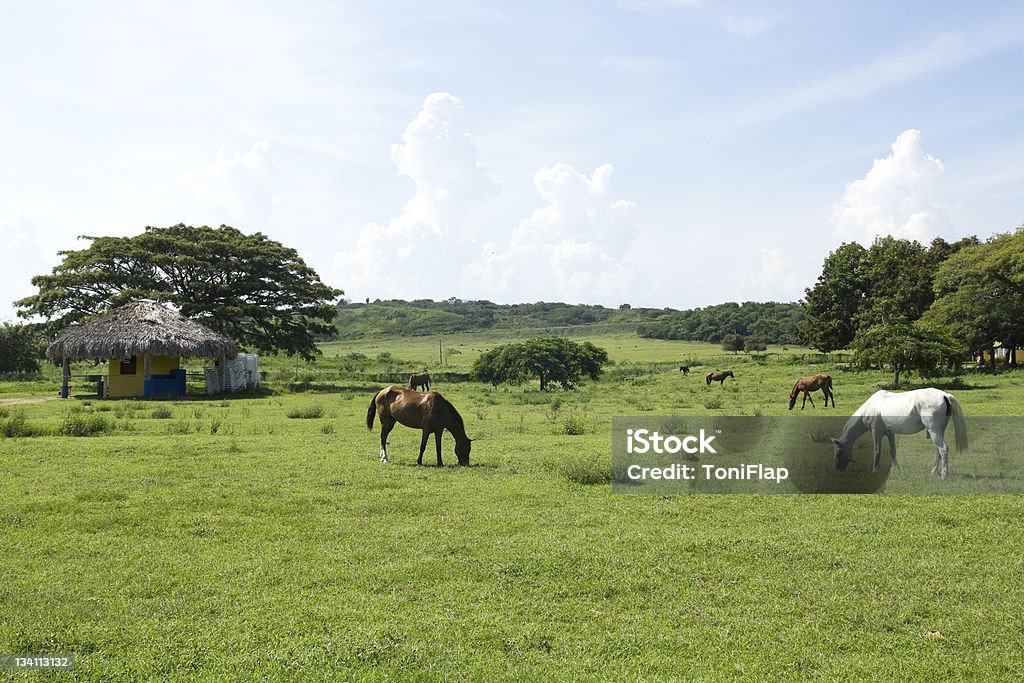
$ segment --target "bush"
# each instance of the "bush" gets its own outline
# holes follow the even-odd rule
[[[606,484],[611,482],[611,472],[607,464],[600,461],[596,462],[579,456],[567,456],[558,465],[559,474],[569,481],[577,484],[586,485]]]
[[[173,411],[167,407],[160,407],[152,410],[151,417],[154,419],[168,419],[173,416]]]
[[[69,411],[57,433],[63,436],[88,437],[114,429],[114,424],[104,416],[96,413],[74,412]]]
[[[586,433],[586,427],[582,419],[575,416],[570,416],[564,420],[561,427],[561,433],[564,435],[581,435]]]
[[[290,409],[286,414],[288,418],[297,419],[318,419],[324,416],[324,408],[319,405],[314,405],[312,406],[298,407]]]
[[[704,400],[704,408],[713,410],[722,408],[723,402],[721,398],[717,396]]]
[[[15,410],[5,419],[0,419],[0,435],[6,438],[25,437],[34,436],[37,431],[28,425],[23,411],[19,410]]]
[[[41,339],[32,327],[25,325],[12,325],[4,322],[0,327],[0,373],[38,373],[40,369],[39,361],[43,356],[44,347]]]

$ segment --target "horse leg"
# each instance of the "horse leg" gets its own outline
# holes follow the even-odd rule
[[[442,449],[442,438],[443,430],[438,430],[440,431],[435,432],[435,438],[437,461],[437,467],[443,467],[442,454],[441,447]]]
[[[812,395],[811,396],[810,392],[805,391],[804,402],[804,406],[809,399],[814,410],[815,406]]]
[[[388,435],[393,428],[395,423],[394,418],[384,418],[382,417],[380,421],[381,425],[381,439],[380,460],[382,464],[386,464],[388,462],[387,457],[387,452],[386,448]]]
[[[890,455],[893,463],[893,468],[899,470],[900,468],[897,461],[896,455],[895,438],[895,434],[890,431],[887,435],[889,446]]]
[[[944,431],[933,435],[933,441],[936,443],[937,449],[936,463],[932,470],[932,474],[936,474],[941,458],[941,468],[940,477],[944,479],[948,477],[948,447],[944,440]]]
[[[427,430],[423,430],[422,434],[418,460],[417,461],[418,466],[422,466],[423,462],[422,461],[429,435],[429,433]]]
[[[873,443],[873,463],[872,472],[877,474],[880,470],[881,450],[882,437],[883,438],[885,432],[884,428],[873,427],[872,431]]]

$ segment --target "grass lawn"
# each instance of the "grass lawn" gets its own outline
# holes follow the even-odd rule
[[[623,680],[1017,680],[1024,674],[1024,498],[1016,495],[621,495],[605,483],[581,484],[609,468],[613,415],[776,415],[799,421],[811,414],[786,411],[793,379],[819,370],[833,374],[839,412],[851,412],[889,377],[809,363],[808,351],[774,349],[762,363],[709,346],[619,336],[594,338],[616,361],[602,380],[572,392],[540,392],[533,386],[495,388],[468,382],[435,385],[460,409],[474,443],[471,467],[415,467],[420,434],[400,426],[391,434],[389,466],[378,463],[378,433],[365,430],[366,406],[381,383],[366,376],[437,368],[437,338],[331,343],[317,364],[299,364],[307,391],[287,391],[295,360],[265,359],[273,395],[160,402],[77,400],[0,407],[0,427],[16,418],[34,435],[0,439],[0,653],[68,653],[79,658],[69,680],[346,680]],[[966,376],[954,390],[969,416],[1023,414],[1024,373]],[[457,349],[447,370],[466,373],[477,353],[504,339],[466,334],[443,340]],[[901,463],[908,472],[931,468],[923,438],[901,437]],[[51,381],[0,384],[0,397],[55,393]],[[968,470],[970,452],[950,455],[951,486]],[[702,377],[710,369],[733,369],[737,378],[708,388]],[[455,463],[452,438],[444,436],[445,462]],[[689,362],[694,373],[683,378],[677,366]],[[93,437],[60,436],[95,430]]]

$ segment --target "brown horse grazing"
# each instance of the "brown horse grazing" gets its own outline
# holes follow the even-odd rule
[[[829,375],[823,374],[814,374],[816,375],[802,377],[798,379],[794,385],[790,395],[789,409],[792,410],[800,392],[804,392],[804,397],[801,408],[803,410],[809,398],[813,409],[815,406],[810,392],[821,389],[825,397],[825,406],[827,409],[829,400],[831,397],[833,407],[835,407],[834,395],[832,391],[832,379]]]
[[[430,391],[430,379],[429,374],[424,373],[422,374],[414,374],[410,375],[409,384],[409,388],[415,390],[421,388],[426,391]]]
[[[381,443],[380,458],[382,463],[387,463],[387,438],[396,422],[408,427],[422,429],[422,434],[418,462],[421,466],[429,435],[434,433],[438,468],[442,467],[441,440],[443,431],[447,428],[455,438],[455,453],[460,465],[468,466],[472,440],[466,435],[462,418],[453,405],[437,392],[423,393],[391,385],[377,392],[370,403],[366,420],[367,428],[372,430],[375,414],[380,417],[381,429]]]
[[[720,381],[720,386],[724,386],[724,380],[730,377],[734,377],[732,371],[723,371],[725,372],[715,371],[716,372],[711,372],[706,375],[706,382],[708,386],[714,381]]]
[[[688,375],[690,371],[690,370],[689,366],[683,365],[679,367],[679,371],[684,374],[684,376]]]

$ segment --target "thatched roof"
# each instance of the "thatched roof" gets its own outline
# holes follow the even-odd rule
[[[126,359],[146,353],[171,357],[234,358],[238,352],[236,344],[229,339],[183,316],[176,311],[148,301],[137,301],[112,310],[89,322],[70,328],[47,348],[47,357],[53,361],[91,359]]]

